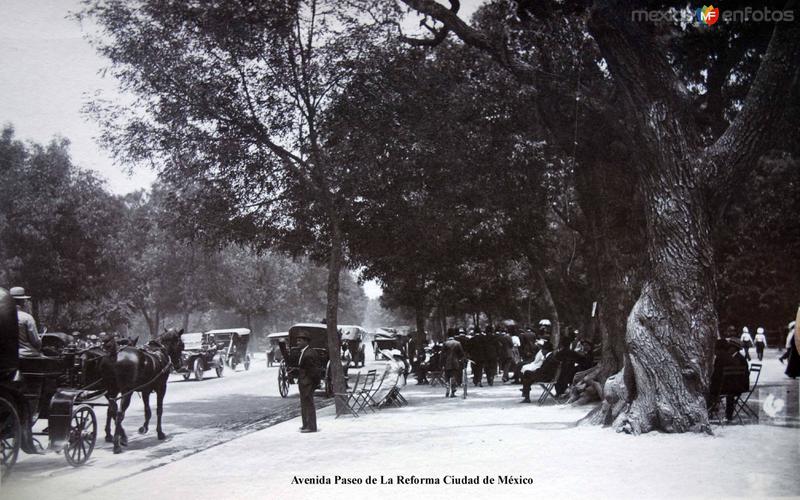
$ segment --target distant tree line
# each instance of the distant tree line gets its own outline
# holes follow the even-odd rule
[[[286,328],[296,321],[318,321],[324,317],[327,272],[304,258],[293,258],[269,252],[256,252],[241,244],[212,245],[178,226],[167,194],[161,185],[121,196],[111,194],[95,174],[80,168],[70,160],[67,140],[56,140],[46,146],[16,141],[12,127],[5,127],[0,138],[0,286],[24,286],[33,296],[35,315],[42,326],[52,331],[80,331],[94,333],[140,325],[143,329],[129,334],[143,338],[157,335],[164,327],[174,325],[189,329],[220,327],[255,327]],[[342,274],[341,316],[350,323],[360,323],[367,302],[352,273]],[[236,324],[213,324],[214,318],[226,318]]]

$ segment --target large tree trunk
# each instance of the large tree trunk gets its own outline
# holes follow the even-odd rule
[[[555,349],[559,346],[560,338],[560,331],[559,314],[548,285],[543,271],[537,270],[535,274],[539,287],[541,291],[550,316],[549,321],[550,319],[552,327],[551,334],[551,340]]]
[[[424,355],[424,349],[427,344],[427,338],[425,330],[426,317],[424,303],[424,297],[420,291],[420,296],[417,301],[415,308],[416,336],[415,342],[417,352],[412,354],[419,359]],[[410,353],[409,357],[413,355]]]
[[[616,429],[636,433],[658,429],[670,432],[709,431],[705,399],[711,366],[714,339],[717,335],[717,317],[714,305],[716,291],[710,231],[702,184],[699,178],[700,165],[694,162],[701,150],[678,99],[673,95],[674,89],[663,90],[663,81],[672,81],[674,74],[661,54],[644,53],[635,30],[624,16],[609,5],[602,5],[594,11],[589,24],[590,31],[608,60],[609,67],[625,93],[627,112],[639,126],[636,131],[639,145],[637,165],[647,227],[647,251],[649,276],[628,318],[626,337],[627,356],[624,370],[607,384],[605,395],[615,393],[616,383],[625,381],[625,411],[617,415],[610,414]],[[648,74],[640,73],[638,66],[644,65]]]
[[[338,220],[331,216],[332,233],[328,269],[327,298],[326,315],[329,357],[330,361],[329,370],[333,392],[345,392],[345,383],[340,354],[340,341],[337,328],[338,324],[338,306],[340,279],[340,273],[343,259],[342,252],[342,235]],[[345,411],[343,403],[337,399],[337,411]]]
[[[184,309],[183,316],[182,327],[184,332],[188,332],[189,330],[189,321],[191,313],[191,309],[187,307],[187,308]]]

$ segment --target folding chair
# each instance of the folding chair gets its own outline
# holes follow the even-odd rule
[[[399,389],[398,384],[400,376],[397,376],[385,395],[379,401],[377,406],[380,408],[385,408],[391,406],[396,407],[400,407],[408,403],[402,396]]]
[[[738,417],[741,424],[742,422],[741,418],[737,413],[736,409],[739,403],[740,393],[736,393],[730,394],[725,392],[721,392],[710,405],[709,412],[709,421],[721,425],[725,425],[726,421],[725,416],[725,409],[727,404],[726,400],[729,396],[734,398],[734,410],[731,418]],[[722,369],[722,375],[721,388],[731,387],[732,383],[728,381],[740,379],[747,374],[743,368],[734,366],[727,366]]]
[[[368,391],[364,394],[365,398],[364,403],[370,411],[375,412],[375,408],[378,404],[379,399],[376,399],[376,397],[380,392],[386,379],[388,371],[384,371],[380,380],[375,388]]]
[[[442,386],[446,384],[442,371],[430,371],[427,375],[429,380],[429,384],[431,387]]]
[[[749,391],[745,394],[740,395],[736,402],[736,407],[734,413],[734,417],[735,417],[742,421],[742,413],[746,416],[754,418],[757,422],[759,420],[758,413],[749,406],[748,402],[758,385],[759,380],[762,367],[762,363],[751,363],[749,371],[749,375],[756,374],[755,380],[752,385]]]
[[[336,418],[337,418],[346,412],[350,413],[353,417],[358,417],[358,413],[356,407],[358,400],[357,395],[360,394],[359,382],[361,374],[357,372],[352,390],[341,393],[334,393],[335,402],[342,402],[342,405],[336,404]]]
[[[541,405],[545,403],[548,398],[552,398],[555,402],[555,394],[551,391],[553,391],[556,384],[559,379],[562,366],[562,362],[559,362],[557,369],[552,380],[548,382],[540,382],[538,385],[542,387],[543,391],[538,400],[538,404]]]
[[[358,406],[355,411],[357,413],[361,413],[367,405],[370,392],[374,389],[376,377],[376,370],[373,369],[368,371],[364,379],[361,391],[355,394],[356,404]]]

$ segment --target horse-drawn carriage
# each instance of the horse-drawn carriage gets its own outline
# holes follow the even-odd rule
[[[0,474],[4,476],[15,464],[20,450],[34,454],[42,453],[42,447],[36,436],[48,436],[48,450],[63,452],[66,460],[70,465],[77,466],[84,464],[90,457],[95,445],[97,433],[97,420],[92,407],[106,404],[93,402],[106,392],[101,389],[94,389],[88,380],[85,365],[88,354],[69,347],[64,349],[58,357],[19,357],[17,350],[17,327],[16,312],[7,291],[0,289],[0,335],[3,353],[0,363]],[[34,432],[34,426],[39,419],[47,419],[46,431]]]
[[[285,343],[288,339],[289,332],[275,332],[267,336],[269,344],[266,350],[267,367],[273,367],[276,363],[279,364],[284,359],[280,349],[280,344],[281,342]]]
[[[244,366],[246,371],[250,369],[251,357],[248,348],[251,330],[244,328],[235,328],[231,329],[219,329],[206,332],[207,335],[213,335],[219,349],[224,352],[225,360],[229,367],[233,370],[240,364]]]
[[[196,380],[199,381],[203,380],[205,371],[212,370],[216,372],[217,377],[221,377],[224,369],[224,361],[222,352],[220,352],[214,338],[208,333],[185,333],[180,337],[184,344],[184,348],[181,357],[181,366],[176,369],[177,373],[182,373],[184,380],[188,380],[193,373]]]
[[[333,396],[327,338],[327,328],[326,324],[301,323],[290,327],[288,334],[288,342],[280,342],[279,347],[283,358],[280,362],[278,377],[279,394],[283,397],[287,397],[289,390],[289,385],[296,384],[299,376],[299,363],[300,349],[297,345],[297,338],[300,333],[308,334],[310,340],[309,347],[315,349],[319,355],[320,365],[320,378],[324,394],[328,397]]]
[[[366,332],[362,327],[353,325],[341,325],[337,328],[340,334],[340,342],[343,348],[346,347],[350,354],[351,362],[355,367],[364,366],[365,362],[365,348],[363,343]]]

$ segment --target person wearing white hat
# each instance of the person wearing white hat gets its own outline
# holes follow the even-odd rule
[[[744,326],[742,330],[742,334],[741,335],[740,340],[743,346],[745,357],[748,362],[752,360],[749,354],[749,348],[753,346],[753,340],[751,335],[750,335],[748,327]]]
[[[19,332],[18,352],[20,356],[26,357],[37,356],[41,356],[42,343],[38,333],[38,331],[34,317],[25,310],[28,301],[31,297],[26,294],[24,288],[20,287],[13,287],[8,291],[16,303]]]
[[[759,361],[763,360],[764,351],[767,346],[765,331],[763,327],[758,327],[757,332],[755,338],[755,345]]]

